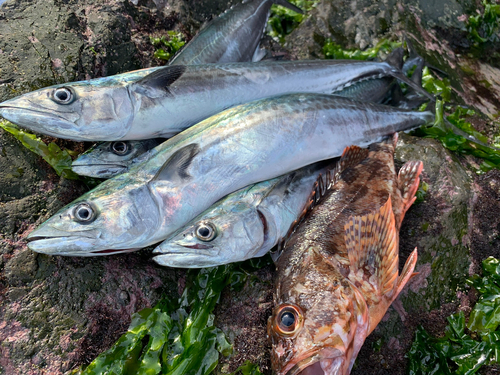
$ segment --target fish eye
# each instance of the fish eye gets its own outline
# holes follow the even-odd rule
[[[117,141],[112,143],[111,148],[114,154],[121,156],[128,154],[130,150],[130,147],[129,142],[121,141]]]
[[[77,221],[83,223],[88,223],[92,222],[95,218],[96,217],[94,209],[88,204],[86,203],[82,203],[78,205],[74,209],[73,213],[76,220]]]
[[[55,89],[53,93],[53,100],[58,103],[61,104],[70,104],[73,100],[74,96],[72,92],[69,88],[65,87],[62,87]]]
[[[202,241],[208,242],[213,240],[216,236],[216,230],[214,226],[210,223],[200,223],[197,227],[195,231],[195,233],[196,237]]]
[[[286,304],[287,305],[280,306],[276,315],[275,327],[278,333],[285,336],[289,336],[294,334],[298,331],[302,324],[303,320],[303,315],[300,308],[296,305]]]

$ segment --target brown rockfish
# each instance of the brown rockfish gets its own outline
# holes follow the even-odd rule
[[[318,375],[349,374],[356,357],[365,339],[381,320],[390,305],[413,274],[417,258],[416,249],[408,258],[402,272],[398,275],[398,253],[399,231],[404,214],[414,201],[423,165],[421,161],[405,163],[397,176],[394,166],[394,150],[397,136],[371,146],[367,150],[352,146],[346,149],[335,171],[325,180],[317,182],[311,205],[275,258],[277,269],[277,287],[274,298],[275,306],[268,323],[268,333],[272,346],[271,356],[273,368],[278,375]]]

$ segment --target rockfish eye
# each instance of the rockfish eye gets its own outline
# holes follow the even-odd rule
[[[202,241],[209,242],[207,241],[212,241],[216,236],[216,230],[214,226],[210,223],[200,223],[197,227],[195,231],[195,233],[196,237]]]
[[[78,222],[87,223],[93,221],[96,215],[93,209],[89,204],[85,203],[78,204],[75,208],[73,213],[75,218]]]
[[[74,97],[72,92],[69,88],[65,87],[61,87],[54,90],[53,95],[53,100],[58,103],[61,104],[69,104],[73,101],[73,97]]]
[[[130,151],[129,143],[124,141],[117,141],[112,143],[111,148],[114,154],[122,156],[125,155]]]
[[[279,306],[276,316],[275,327],[278,333],[287,336],[295,334],[301,326],[303,321],[303,314],[301,313],[301,309],[297,306],[289,304]]]

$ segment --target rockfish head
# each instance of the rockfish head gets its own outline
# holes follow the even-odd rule
[[[272,345],[271,358],[274,370],[280,375],[343,375],[348,374],[365,339],[368,329],[368,310],[365,300],[361,294],[336,268],[324,260],[317,248],[311,246],[305,251],[302,258],[291,262],[285,272],[289,277],[282,280],[278,288],[277,300],[272,315],[268,321],[268,336]]]
[[[52,86],[28,93],[0,103],[0,115],[11,122],[35,132],[61,138],[70,139],[78,141],[111,140],[119,139],[127,133],[130,120],[134,114],[134,109],[127,88],[119,84],[103,87],[104,83],[109,82],[105,79],[78,82]]]
[[[235,202],[229,199],[229,202],[225,201],[212,207],[194,219],[186,226],[174,234],[153,251],[157,256],[152,259],[162,266],[193,268],[217,266],[254,257],[256,252],[261,248],[265,238],[264,224],[256,208],[252,205],[245,202]]]
[[[125,252],[144,247],[144,239],[152,239],[161,221],[158,208],[146,185],[133,184],[124,180],[119,181],[115,179],[106,182],[66,206],[35,230],[28,237],[28,247],[36,252],[52,255],[81,256],[94,256]],[[141,247],[137,245],[140,241]]]

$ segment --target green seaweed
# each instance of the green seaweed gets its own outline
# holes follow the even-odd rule
[[[446,117],[449,123],[444,121],[444,114],[443,101],[437,99],[436,104],[436,118],[432,127],[422,127],[414,131],[413,134],[418,136],[437,139],[449,150],[459,153],[473,155],[483,160],[477,173],[483,173],[495,168],[500,168],[500,151],[493,148],[484,146],[455,133],[453,129],[449,124],[450,123],[466,133],[471,135],[483,143],[487,144],[487,138],[483,135],[475,130],[470,123],[466,121],[466,118],[475,114],[473,110],[457,106],[450,115]],[[453,107],[447,107],[448,110],[453,110]]]
[[[467,325],[462,311],[449,317],[444,337],[434,338],[427,333],[424,328],[418,327],[414,341],[408,355],[410,361],[409,370],[409,375],[447,374],[468,375],[476,373],[483,365],[489,365],[500,362],[500,331],[498,327],[500,323],[500,261],[490,256],[483,263],[483,277],[476,275],[468,279],[467,283],[473,286],[480,294],[479,298],[470,315]]]
[[[219,354],[229,355],[232,349],[221,330],[214,326],[214,318],[213,311],[222,291],[230,282],[234,265],[225,265],[220,267],[189,271],[187,285],[178,301],[174,302],[164,299],[153,308],[146,308],[132,315],[132,322],[126,333],[108,350],[100,355],[86,368],[73,371],[74,375],[121,374],[142,374],[146,375],[167,374],[172,375],[191,374],[208,375],[218,363]]]
[[[327,39],[323,47],[323,53],[326,59],[344,59],[367,60],[371,60],[380,57],[381,52],[387,54],[394,50],[394,49],[402,46],[402,42],[396,42],[390,41],[386,39],[382,39],[376,46],[369,48],[365,50],[353,49],[345,49],[331,40],[332,39]]]
[[[150,37],[150,40],[154,47],[157,48],[154,53],[154,57],[167,61],[171,59],[175,54],[179,50],[186,44],[184,35],[180,32],[174,31],[167,31],[167,35],[159,37]]]
[[[0,127],[12,134],[17,139],[27,148],[31,151],[40,156],[49,164],[52,166],[57,174],[68,179],[77,179],[80,177],[71,170],[71,166],[72,160],[68,150],[61,150],[58,145],[52,142],[47,145],[39,138],[35,135],[20,129],[16,125],[4,120],[0,120]]]
[[[290,9],[274,4],[272,5],[270,15],[268,22],[269,30],[268,34],[275,39],[276,39],[282,44],[284,43],[286,35],[290,34],[293,30],[299,26],[306,16],[305,14],[315,7],[320,0],[290,0],[290,2],[303,10],[304,14],[298,13]]]
[[[262,374],[258,366],[259,365],[254,364],[247,360],[244,364],[239,367],[233,372],[228,375],[262,375]]]
[[[476,46],[479,46],[491,42],[500,42],[500,4],[494,4],[487,0],[483,0],[482,4],[484,8],[484,12],[469,16],[466,25],[470,37]]]

